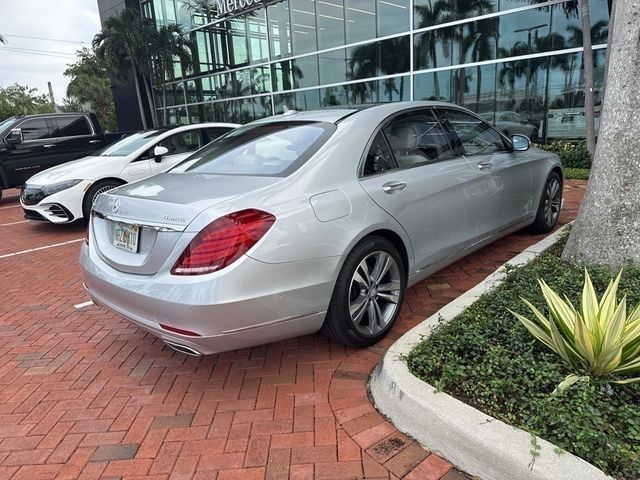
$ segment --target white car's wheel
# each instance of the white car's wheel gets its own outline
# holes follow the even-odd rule
[[[92,206],[96,199],[99,194],[106,192],[123,184],[124,182],[119,181],[111,179],[108,180],[98,181],[89,188],[85,195],[83,202],[83,216],[85,220],[88,220],[90,215]]]

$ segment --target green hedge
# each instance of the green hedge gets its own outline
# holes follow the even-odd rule
[[[565,168],[576,168],[591,169],[591,159],[586,146],[586,142],[576,142],[554,141],[549,143],[535,145],[539,148],[558,154]]]
[[[557,355],[535,340],[506,309],[530,314],[519,298],[524,297],[540,308],[545,305],[537,283],[537,278],[544,278],[555,291],[564,293],[578,305],[583,281],[583,267],[564,263],[553,253],[547,253],[528,266],[510,271],[507,280],[493,293],[485,295],[451,323],[438,327],[434,334],[417,346],[408,357],[408,366],[414,374],[440,389],[485,412],[508,423],[538,435],[579,456],[619,479],[640,479],[640,383],[621,386],[598,381],[580,382],[558,396],[551,396],[551,391],[570,373]],[[619,294],[626,294],[631,306],[640,300],[640,268],[627,268],[624,273]],[[611,274],[601,268],[589,268],[598,296],[603,293]]]

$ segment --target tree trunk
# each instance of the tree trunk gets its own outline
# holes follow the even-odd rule
[[[141,92],[139,82],[138,71],[136,67],[133,67],[134,73],[134,80],[135,84],[139,110],[144,131],[148,128],[147,125],[146,116],[144,110],[141,96]]]
[[[583,40],[584,85],[585,103],[585,112],[586,134],[587,148],[593,160],[595,152],[595,118],[594,95],[594,71],[590,20],[589,5],[589,0],[581,0],[581,5]]]
[[[616,0],[617,6],[613,37],[613,43],[609,46],[611,58],[607,90],[603,104],[600,132],[587,191],[563,254],[563,259],[608,266],[613,270],[621,269],[629,260],[640,265],[640,163],[640,116],[637,112],[637,92],[634,87],[640,77],[640,49],[637,44],[640,36],[640,0]]]
[[[168,110],[167,103],[166,98],[167,100],[166,91],[166,85],[167,84],[163,85],[163,108],[164,106],[163,112],[164,122],[164,126],[168,126]]]
[[[151,79],[143,78],[143,81],[151,114],[151,120],[154,128],[158,125],[157,120],[156,112],[152,92],[149,85]]]
[[[477,73],[476,84],[476,112],[480,112],[481,111],[480,106],[481,88],[482,76],[481,66],[477,66],[476,68]]]

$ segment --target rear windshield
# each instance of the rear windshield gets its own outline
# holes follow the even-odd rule
[[[139,132],[128,136],[108,146],[104,149],[93,154],[96,156],[126,156],[131,154],[148,143],[152,139],[167,131],[165,130],[150,130],[148,131]]]
[[[281,122],[263,123],[241,127],[232,131],[216,140],[173,168],[171,172],[191,172],[224,175],[280,176],[287,176],[301,166],[322,146],[335,130],[335,125],[325,122],[311,122]]]

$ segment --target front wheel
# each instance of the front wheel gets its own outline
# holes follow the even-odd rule
[[[106,180],[102,181],[99,181],[93,184],[86,193],[83,202],[83,214],[85,221],[89,220],[91,209],[95,200],[99,194],[106,192],[123,184],[123,182],[119,182],[115,180]]]
[[[535,220],[531,226],[531,230],[535,233],[547,233],[554,229],[558,222],[560,214],[562,202],[562,183],[560,175],[556,172],[551,172],[547,179],[539,205]]]
[[[347,258],[338,276],[328,311],[322,329],[327,336],[342,343],[356,347],[365,347],[375,344],[385,336],[392,327],[398,317],[406,286],[406,275],[404,265],[396,247],[385,238],[373,236],[365,239],[356,246]]]

